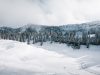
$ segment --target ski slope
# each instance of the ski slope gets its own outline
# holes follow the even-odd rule
[[[65,48],[64,45],[52,44],[52,45],[48,43],[49,44],[43,44],[45,45],[41,47],[37,44],[38,45],[28,45],[24,43],[14,41],[6,40],[0,40],[0,75],[99,75],[100,73],[100,68],[99,64],[100,64],[99,62],[94,65],[91,66],[91,63],[93,63],[89,60],[88,59],[87,56],[77,57],[73,57],[73,56],[69,54],[70,55],[67,55],[66,51],[64,55],[63,51],[64,51],[62,48],[62,54],[59,50],[60,49],[63,47],[63,48],[69,50],[67,49],[72,49],[70,48]],[[56,52],[55,50],[48,50],[51,48],[56,49]],[[97,59],[99,60],[99,56]],[[88,60],[85,60],[83,59],[87,59]],[[57,50],[59,51],[58,53]],[[60,46],[61,48],[59,48]],[[89,67],[90,66],[92,67]]]

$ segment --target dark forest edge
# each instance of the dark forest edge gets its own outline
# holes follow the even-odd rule
[[[100,45],[100,24],[96,23],[97,24],[92,24],[82,23],[84,24],[71,25],[55,26],[50,26],[34,25],[27,25],[23,27],[17,28],[4,27],[0,27],[0,39],[14,40],[22,42],[27,42],[27,44],[32,44],[30,43],[34,44],[40,42],[41,47],[42,46],[44,42],[50,41],[51,43],[55,42],[64,43],[68,45],[69,46],[70,46],[75,49],[80,49],[81,44],[82,45],[86,45],[87,48],[89,48],[89,45]]]

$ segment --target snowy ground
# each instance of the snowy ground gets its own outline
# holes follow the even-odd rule
[[[79,62],[77,63],[80,63],[81,67],[81,69],[83,69],[87,71],[96,75],[100,75],[100,46],[98,46],[90,45],[90,48],[86,48],[86,46],[81,46],[81,49],[73,49],[73,48],[69,46],[69,47],[65,44],[54,43],[50,44],[50,42],[47,42],[42,45],[44,46],[40,46],[40,43],[37,43],[36,46],[50,51],[54,51],[58,53],[63,54],[70,57],[75,58],[77,58],[75,59]]]
[[[39,46],[39,43],[38,43],[35,45],[31,45],[31,46],[24,43],[22,43],[14,41],[4,40],[0,40],[0,75],[100,75],[100,59],[99,61],[100,55],[100,46],[91,46],[90,50],[86,49],[83,45],[81,50],[74,50],[70,47],[67,47],[67,46],[63,44],[59,44],[55,43],[51,44],[49,42],[45,43],[44,44],[43,46]]]

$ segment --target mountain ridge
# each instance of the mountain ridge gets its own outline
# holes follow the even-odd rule
[[[3,27],[8,27],[16,29],[16,28],[20,28],[27,27],[25,28],[30,27],[35,27],[33,26],[37,27],[46,26],[48,27],[53,26],[61,27],[59,26],[81,26],[79,25],[87,26],[85,25],[89,26],[93,26],[96,25],[100,26],[100,21],[90,21],[92,22],[87,22],[76,24],[68,24],[56,25],[49,25],[43,24],[45,25],[41,24],[27,24],[23,26],[17,27],[6,26],[4,25],[5,26],[1,25],[0,28]]]

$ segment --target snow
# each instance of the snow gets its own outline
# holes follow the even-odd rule
[[[49,42],[43,44],[45,45],[41,46],[40,46],[38,42],[36,45],[28,45],[25,43],[18,42],[9,40],[0,40],[0,75],[93,75],[100,74],[100,67],[95,65],[100,65],[100,62],[96,60],[98,59],[99,61],[99,57],[98,54],[100,54],[100,50],[99,52],[100,47],[99,46],[91,48],[89,49],[92,49],[90,54],[90,50],[85,50],[81,52],[80,50],[74,50],[70,47],[65,46],[67,45],[54,43],[50,44]],[[94,55],[91,54],[96,54],[96,56],[95,56],[97,59],[94,58],[92,61],[92,59]],[[85,49],[84,45],[82,49]],[[89,55],[84,55],[87,53]],[[95,49],[97,50],[94,50]],[[76,53],[78,54],[75,54]]]
[[[97,75],[100,75],[100,65],[96,65],[96,66],[91,67],[87,69],[87,71],[93,73]]]
[[[97,36],[94,34],[90,34],[90,36],[91,38]]]
[[[44,46],[40,46],[40,45],[38,42],[36,45],[37,47],[45,49],[50,51],[54,51],[58,53],[63,54],[70,57],[76,58],[77,62],[80,63],[80,69],[85,69],[86,70],[87,68],[90,73],[92,71],[93,74],[97,74],[98,72],[98,75],[100,74],[100,67],[97,67],[95,68],[96,65],[100,65],[100,46],[90,45],[90,48],[85,48],[87,47],[82,45],[81,48],[82,49],[74,49],[69,46],[68,46],[65,44],[54,43],[50,44],[50,42],[47,42],[42,45]]]

